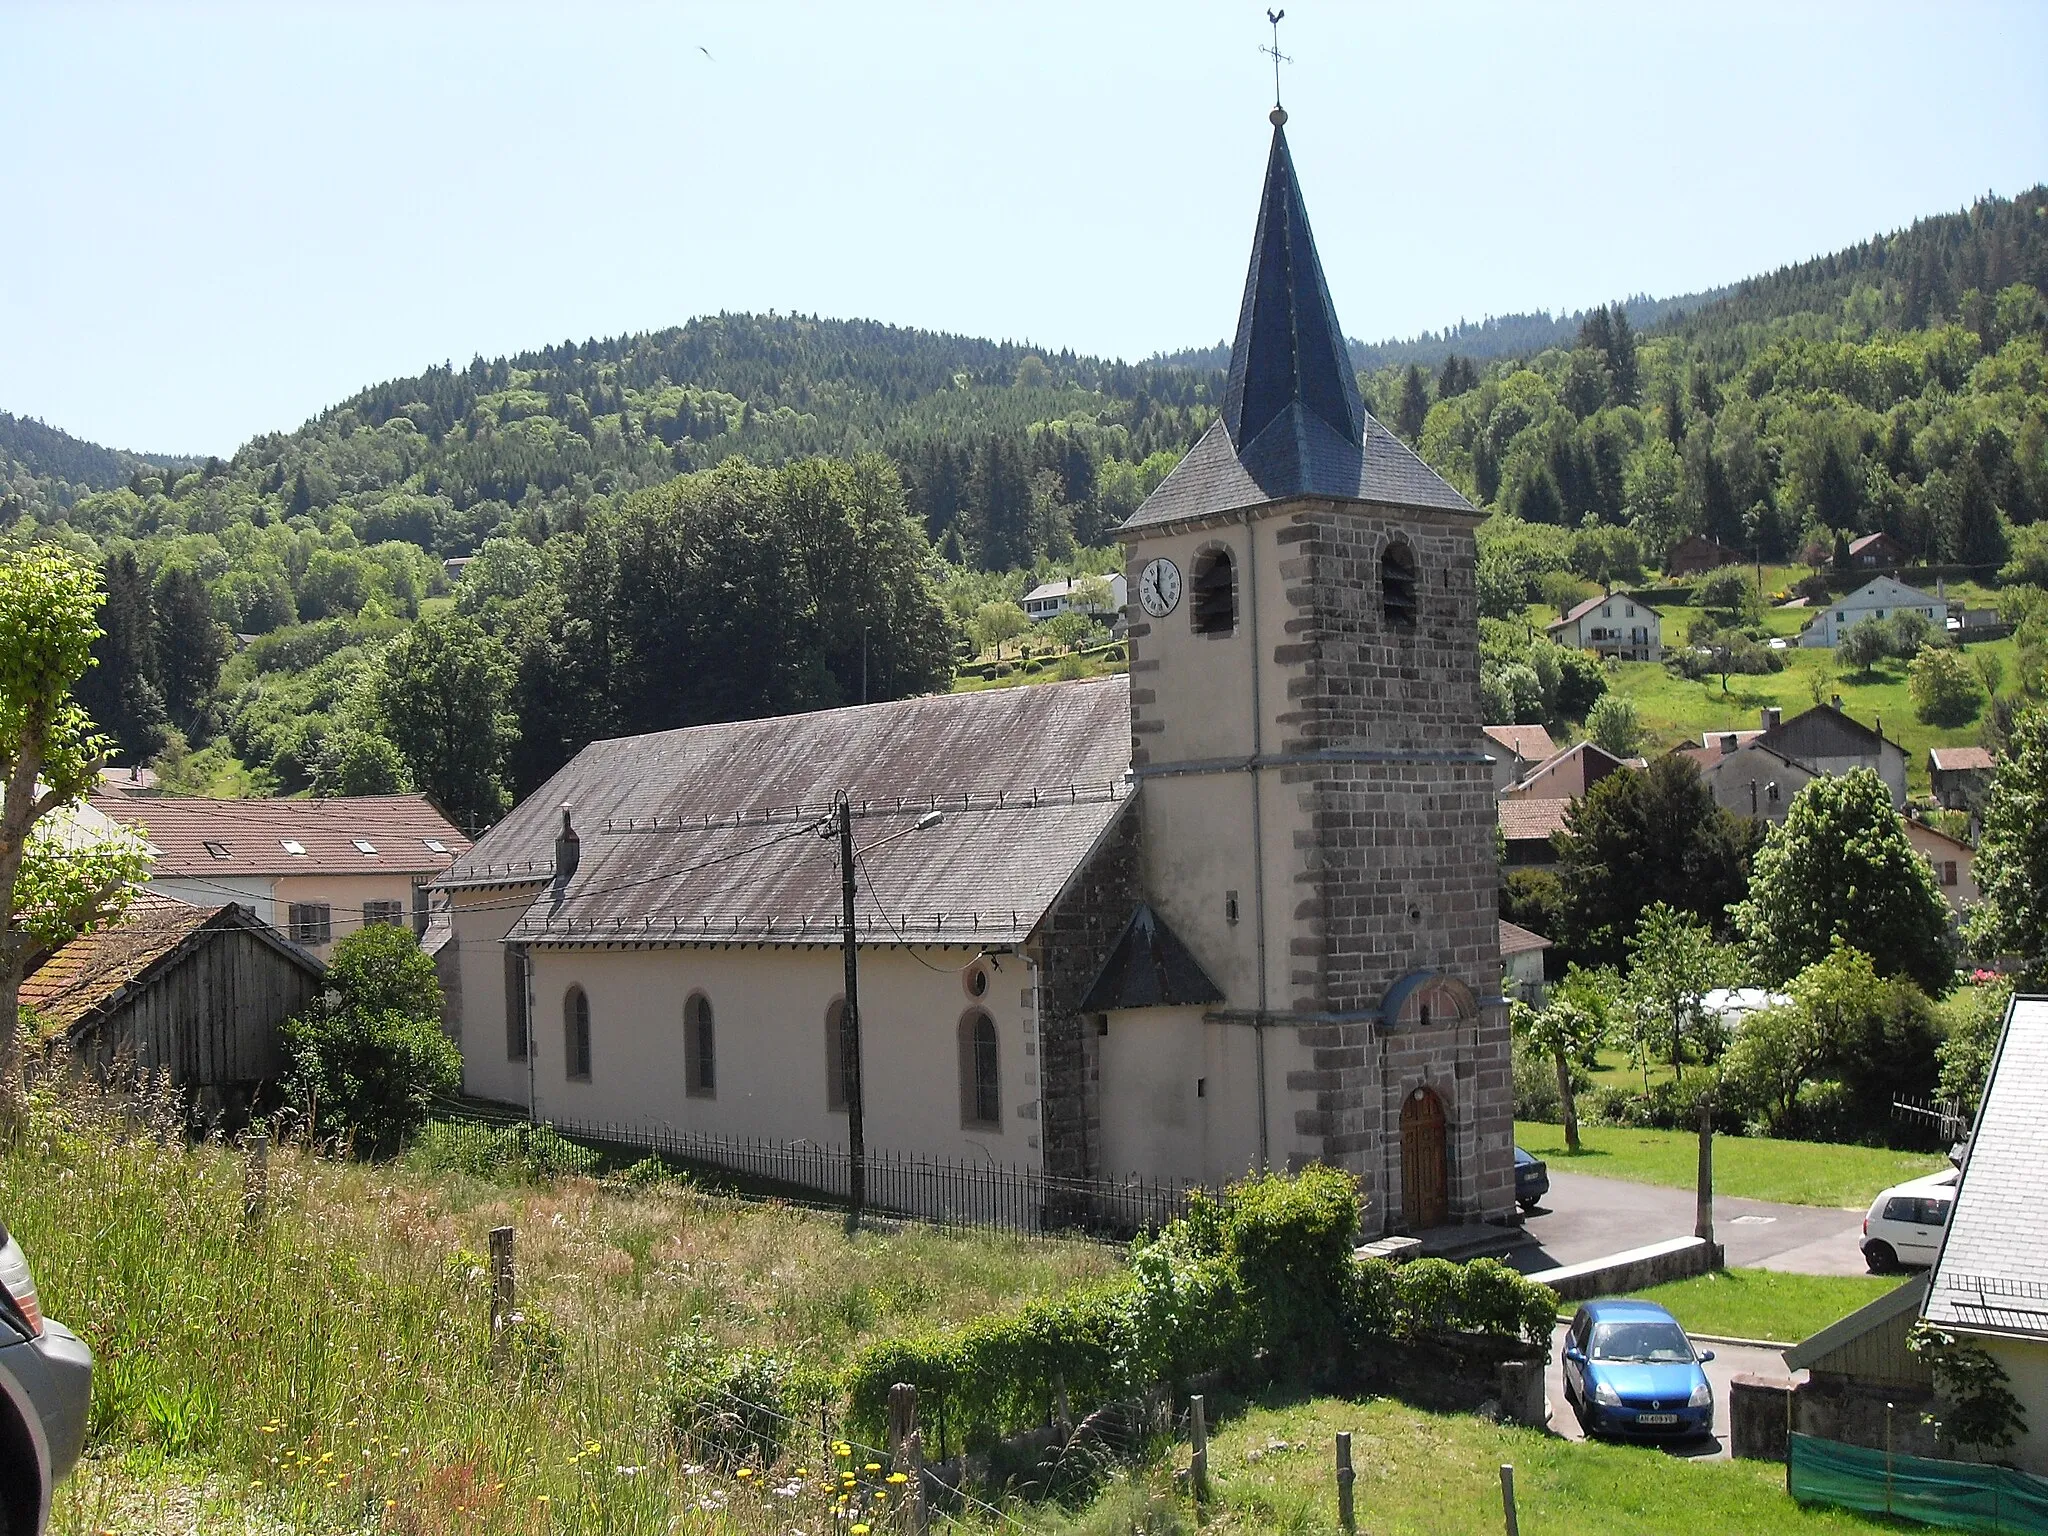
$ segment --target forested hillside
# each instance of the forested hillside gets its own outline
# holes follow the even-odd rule
[[[593,736],[944,687],[974,616],[1050,570],[1105,567],[1111,534],[1208,422],[1221,389],[1220,354],[1197,352],[1137,365],[885,325],[769,314],[709,316],[661,333],[561,345],[372,386],[298,428],[253,439],[228,460],[162,462],[94,447],[34,422],[0,415],[0,504],[10,539],[60,538],[104,567],[111,599],[89,702],[132,760],[157,756],[172,786],[330,792],[419,784],[479,824]],[[1994,570],[2024,552],[2048,508],[2048,193],[2038,187],[1744,283],[1704,302],[1634,300],[1570,318],[1506,317],[1374,349],[1353,343],[1370,407],[1495,517],[1482,533],[1482,594],[1489,614],[1517,620],[1553,576],[1632,579],[1694,531],[1765,560],[1829,560],[1846,536],[1883,528],[1922,558]],[[476,751],[446,762],[409,722],[431,709],[463,711]],[[1564,675],[1490,633],[1491,668]],[[452,587],[443,560],[476,556]]]

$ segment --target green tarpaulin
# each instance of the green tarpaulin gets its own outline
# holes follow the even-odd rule
[[[1794,1433],[1789,1437],[1788,1490],[1796,1500],[1895,1516],[1972,1531],[2048,1536],[2048,1480],[1999,1467],[1897,1455]]]

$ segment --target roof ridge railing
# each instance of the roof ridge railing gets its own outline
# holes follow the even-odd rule
[[[2048,1301],[2048,1283],[2001,1276],[1946,1272],[1941,1277],[1943,1290],[1971,1292],[1982,1295],[1992,1295],[2031,1300]]]
[[[855,802],[855,816],[888,815],[937,811],[1001,810],[1048,805],[1114,802],[1130,793],[1130,785],[1122,779],[1099,785],[1070,784],[945,795],[877,797]],[[791,823],[822,818],[834,812],[833,804],[797,804],[792,806],[755,808],[726,815],[665,815],[606,817],[600,829],[609,833],[680,832]]]
[[[576,918],[546,914],[520,922],[518,931],[528,935],[589,936],[621,936],[637,934],[674,938],[714,938],[724,935],[756,933],[781,937],[818,937],[820,942],[839,942],[842,919],[836,914],[823,913],[813,916],[770,915],[747,917],[738,914],[650,915],[635,919],[619,916]],[[1012,910],[943,913],[880,915],[880,927],[864,913],[856,927],[863,932],[955,932],[968,935],[1023,927],[1024,911]]]

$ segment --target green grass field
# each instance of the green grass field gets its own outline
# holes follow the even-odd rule
[[[1666,1307],[1689,1332],[1792,1344],[1801,1341],[1897,1286],[1902,1276],[1814,1276],[1759,1269],[1735,1268],[1651,1287],[1631,1294]]]
[[[1123,1255],[1107,1246],[879,1226],[849,1237],[839,1216],[704,1194],[678,1182],[645,1186],[573,1176],[531,1186],[272,1151],[269,1221],[252,1228],[242,1220],[243,1158],[218,1144],[189,1147],[174,1119],[161,1138],[104,1111],[69,1119],[45,1109],[19,1143],[0,1150],[0,1209],[32,1262],[46,1313],[79,1331],[97,1354],[91,1446],[81,1472],[60,1493],[53,1531],[168,1531],[617,1532],[829,1530],[831,1493],[811,1420],[780,1485],[806,1470],[786,1498],[677,1456],[665,1413],[669,1350],[692,1336],[829,1370],[868,1340],[958,1324],[1116,1271]],[[488,1332],[488,1232],[515,1227],[524,1328],[495,1350]]]
[[[1832,1208],[1863,1208],[1881,1189],[1947,1166],[1942,1155],[1846,1145],[1721,1135],[1715,1138],[1715,1180],[1719,1195]],[[1517,1120],[1515,1127],[1516,1143],[1547,1162],[1553,1171],[1592,1175],[1685,1189],[1695,1187],[1698,1141],[1694,1133],[1581,1125],[1581,1152],[1575,1156],[1566,1150],[1562,1126]]]
[[[1332,1536],[1339,1531],[1334,1482],[1334,1439],[1339,1430],[1353,1434],[1357,1526],[1373,1536],[1495,1536],[1504,1528],[1499,1467],[1514,1465],[1519,1529],[1531,1536],[1691,1536],[1700,1532],[1739,1532],[1754,1536],[1875,1529],[1881,1524],[1844,1511],[1801,1508],[1786,1495],[1781,1465],[1750,1461],[1690,1461],[1654,1449],[1570,1442],[1537,1430],[1499,1426],[1474,1416],[1432,1414],[1388,1400],[1319,1399],[1251,1409],[1222,1423],[1210,1436],[1211,1502],[1197,1519],[1192,1503],[1157,1473],[1118,1484],[1081,1514],[1054,1529],[1062,1536],[1193,1536],[1193,1532]]]

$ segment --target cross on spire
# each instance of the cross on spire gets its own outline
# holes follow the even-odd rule
[[[1285,16],[1285,10],[1267,10],[1267,16],[1272,29],[1272,42],[1270,46],[1263,47],[1259,50],[1273,58],[1275,79],[1275,114],[1282,113],[1280,82],[1280,64],[1292,61],[1291,57],[1281,53],[1278,44],[1278,26]]]

